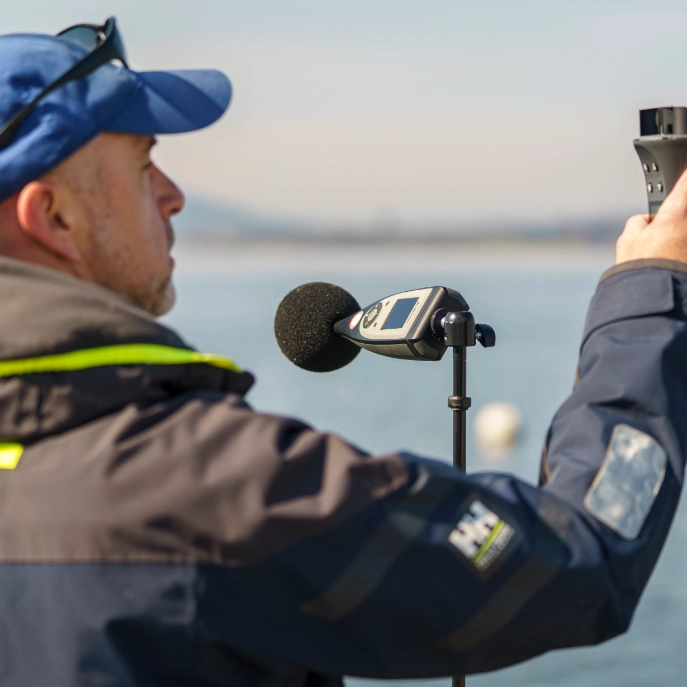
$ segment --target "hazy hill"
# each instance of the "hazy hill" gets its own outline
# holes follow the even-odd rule
[[[226,241],[240,242],[271,241],[360,243],[391,242],[408,243],[438,241],[556,241],[609,242],[615,240],[624,226],[625,217],[584,220],[530,223],[516,222],[511,223],[482,221],[474,224],[463,224],[459,222],[402,224],[395,225],[387,222],[382,225],[326,226],[295,219],[271,216],[232,205],[190,195],[183,213],[173,221],[179,238],[183,241],[220,243]]]

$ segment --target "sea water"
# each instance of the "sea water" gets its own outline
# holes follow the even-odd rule
[[[478,321],[493,325],[498,335],[495,349],[470,348],[468,355],[467,388],[474,404],[468,415],[468,471],[505,470],[533,483],[537,480],[542,441],[554,412],[571,391],[586,310],[602,270],[612,264],[611,249],[448,248],[393,250],[383,248],[201,248],[186,245],[177,248],[176,281],[179,297],[176,309],[164,319],[190,343],[204,351],[225,354],[258,377],[248,399],[256,409],[296,416],[320,429],[336,432],[372,453],[403,449],[450,462],[452,417],[446,403],[451,391],[451,356],[438,363],[397,361],[363,352],[351,365],[334,373],[317,375],[296,368],[281,355],[273,335],[273,317],[280,300],[290,289],[309,281],[328,281],[348,289],[363,306],[396,292],[432,285],[446,285],[461,291]],[[558,651],[499,672],[467,677],[469,687],[658,687],[687,684],[687,578],[687,512],[681,506],[661,558],[627,635],[598,647]],[[511,455],[497,464],[481,458],[473,442],[469,423],[481,406],[493,401],[515,402],[523,416],[523,435]],[[381,682],[348,678],[348,687],[374,687]],[[445,680],[403,682],[408,686],[450,684]],[[560,623],[575,622],[561,616]]]

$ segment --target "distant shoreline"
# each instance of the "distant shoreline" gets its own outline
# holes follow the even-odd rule
[[[597,243],[574,241],[499,241],[477,242],[454,241],[374,242],[345,243],[272,240],[247,241],[243,240],[202,241],[181,238],[173,251],[182,269],[202,270],[210,264],[221,264],[235,271],[273,271],[282,273],[302,270],[304,266],[315,266],[340,271],[396,271],[400,269],[426,270],[454,268],[465,272],[482,271],[518,271],[529,270],[544,271],[562,269],[580,271],[602,271],[614,264],[614,245],[609,243]]]

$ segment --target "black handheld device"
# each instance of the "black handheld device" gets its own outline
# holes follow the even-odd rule
[[[634,145],[640,159],[644,171],[648,201],[649,215],[654,215],[687,166],[687,107],[661,107],[640,111],[640,137],[634,140]]]
[[[333,332],[357,346],[387,357],[415,360],[437,361],[442,358],[447,348],[443,320],[449,312],[465,312],[469,310],[468,304],[459,292],[443,286],[434,286],[398,293],[384,298],[350,316],[335,323]]]

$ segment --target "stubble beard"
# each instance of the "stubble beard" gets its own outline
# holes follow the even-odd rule
[[[93,231],[91,249],[91,260],[97,284],[126,297],[155,317],[163,315],[171,310],[176,300],[176,293],[172,278],[172,268],[171,263],[163,275],[151,274],[150,269],[140,263],[137,255],[128,243],[118,242],[113,238],[118,235],[109,228],[102,231]],[[168,222],[167,236],[170,250],[174,239],[171,227]]]

